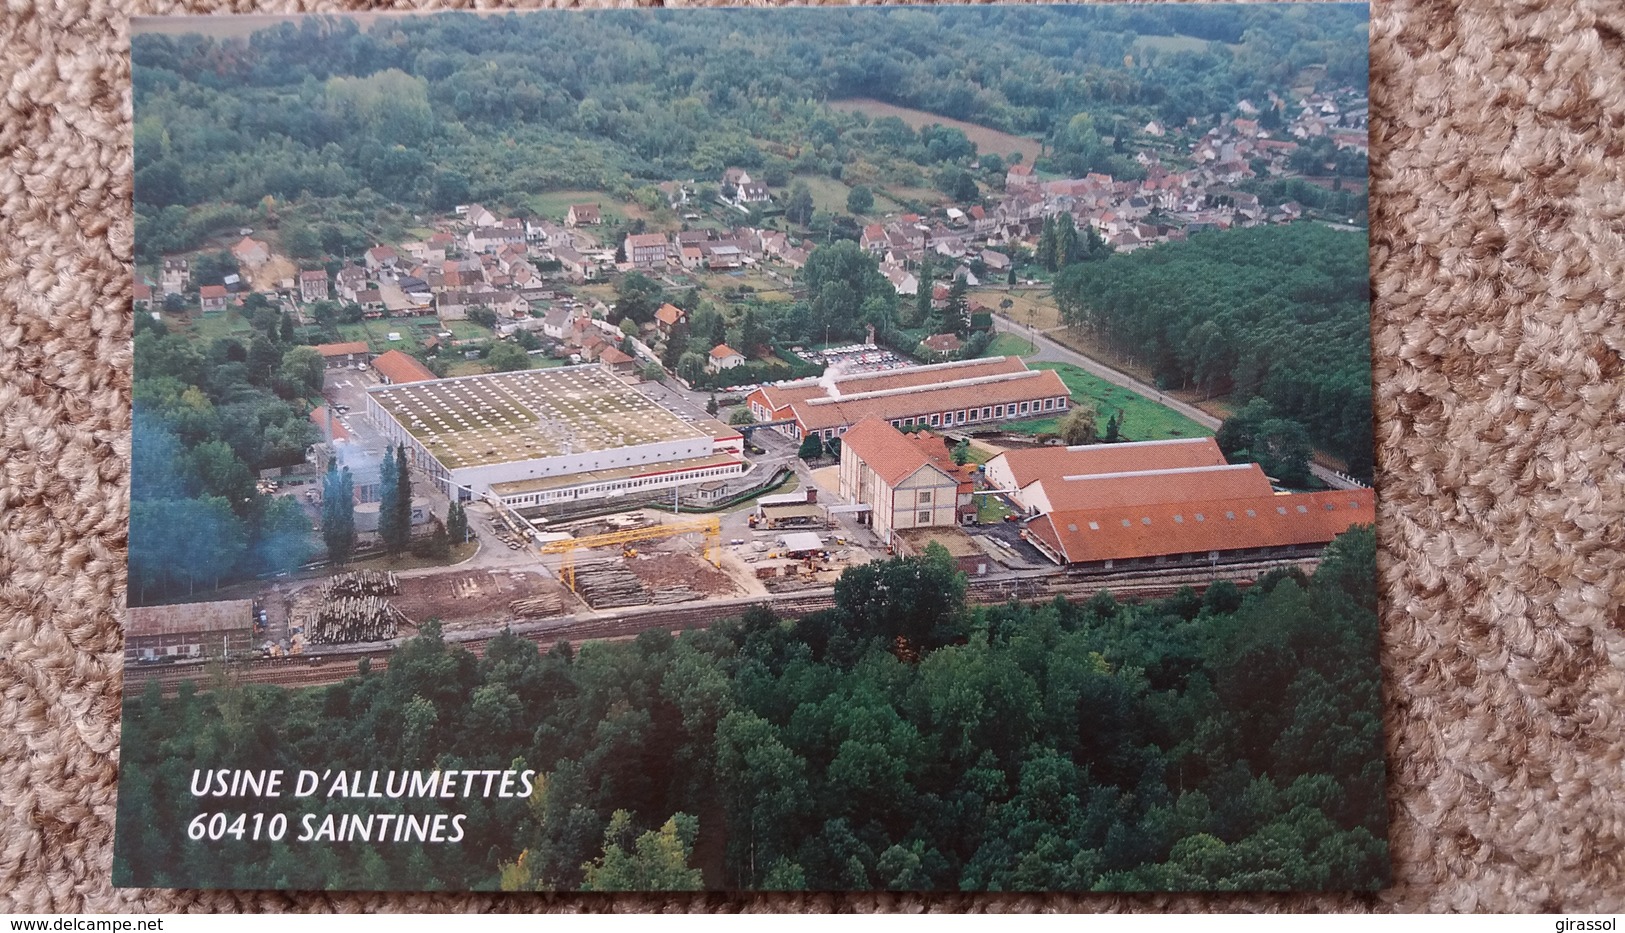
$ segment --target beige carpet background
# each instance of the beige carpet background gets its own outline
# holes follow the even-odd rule
[[[129,419],[131,186],[128,14],[343,9],[334,3],[91,0],[9,0],[0,10],[0,911],[353,910],[1092,910],[1145,909],[1625,911],[1625,381],[1625,4],[1612,0],[1503,2],[1376,2],[1372,15],[1372,243],[1381,555],[1394,887],[1377,895],[1101,898],[1064,896],[496,897],[113,891],[109,879],[116,782]]]

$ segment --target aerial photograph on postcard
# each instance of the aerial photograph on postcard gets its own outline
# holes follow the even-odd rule
[[[142,17],[132,21],[135,246],[133,428],[123,719],[114,879],[125,887],[367,890],[1200,891],[1375,890],[1389,881],[1378,637],[1367,217],[1368,11],[1364,5],[1115,5]]]

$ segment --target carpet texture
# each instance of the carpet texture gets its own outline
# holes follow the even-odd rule
[[[112,890],[109,880],[116,784],[129,431],[132,221],[128,15],[335,9],[334,4],[7,0],[0,13],[0,911],[409,910],[1359,910],[1625,911],[1625,380],[1625,6],[1613,0],[1506,3],[1378,2],[1372,12],[1372,261],[1383,635],[1394,886],[1376,895],[1186,897],[816,895],[763,897],[411,896]]]

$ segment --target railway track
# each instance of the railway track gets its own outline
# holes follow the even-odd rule
[[[1233,563],[1214,568],[1162,568],[1076,574],[1058,570],[999,580],[971,580],[967,585],[967,600],[985,606],[1012,601],[1045,602],[1055,598],[1085,599],[1104,588],[1116,595],[1140,599],[1164,598],[1187,586],[1200,591],[1217,579],[1227,579],[1246,589],[1261,574],[1290,565],[1312,570],[1316,559],[1266,560]],[[765,605],[782,617],[798,617],[834,606],[833,587],[787,594],[628,608],[600,614],[515,623],[508,629],[544,649],[561,641],[619,640],[653,630],[680,631],[707,627],[719,619],[737,616],[750,606]],[[229,665],[223,675],[233,684],[272,684],[295,688],[336,683],[356,674],[358,662],[367,658],[373,671],[384,670],[396,643],[373,646],[328,647],[319,652],[287,658],[261,658]],[[141,690],[148,681],[157,681],[165,695],[172,695],[184,680],[197,682],[199,690],[207,690],[215,671],[202,661],[167,665],[133,665],[125,667],[126,689]],[[494,634],[447,635],[446,640],[482,656]]]

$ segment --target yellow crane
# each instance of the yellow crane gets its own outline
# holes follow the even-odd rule
[[[575,552],[582,549],[618,546],[624,547],[633,543],[692,533],[704,534],[704,558],[714,566],[720,567],[720,519],[712,516],[596,535],[564,539],[548,542],[538,547],[542,555],[557,554],[562,556],[559,572],[560,579],[575,593]]]

